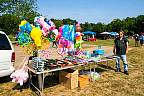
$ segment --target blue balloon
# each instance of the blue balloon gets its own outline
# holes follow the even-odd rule
[[[69,39],[69,34],[68,36],[70,28],[69,25],[64,25],[62,31],[62,37],[66,38],[64,39]]]
[[[28,34],[31,32],[32,28],[29,22],[28,21],[25,25],[26,31]]]
[[[70,41],[74,42],[74,38],[75,36],[74,35],[75,31],[75,27],[72,25],[70,25],[70,29],[69,34],[68,33],[69,39]]]
[[[25,26],[21,26],[19,27],[21,32],[24,33],[25,31]]]
[[[28,33],[23,33],[21,32],[19,33],[17,39],[18,37],[18,41],[19,45],[24,45],[31,42],[31,38]]]

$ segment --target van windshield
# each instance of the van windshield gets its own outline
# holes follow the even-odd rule
[[[8,40],[5,34],[0,34],[0,50],[11,50],[12,49]]]

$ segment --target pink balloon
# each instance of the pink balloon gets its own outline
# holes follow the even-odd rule
[[[40,17],[37,21],[42,27],[44,37],[45,36],[47,35],[49,30],[50,30],[51,27],[44,21],[44,17]]]

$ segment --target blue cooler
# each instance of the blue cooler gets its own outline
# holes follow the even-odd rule
[[[96,51],[95,49],[95,54],[100,55],[104,55],[104,50],[102,49],[97,49]]]
[[[93,51],[94,54],[99,55],[104,55],[104,51],[105,50],[101,49],[101,46],[98,46],[98,49]]]

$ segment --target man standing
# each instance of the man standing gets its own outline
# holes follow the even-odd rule
[[[139,35],[140,43],[141,47],[143,48],[144,40],[144,36],[142,32],[140,36]]]
[[[138,47],[139,41],[139,35],[137,34],[134,36],[135,40],[135,47]]]
[[[113,53],[117,56],[116,61],[116,72],[120,72],[121,71],[120,66],[120,59],[122,59],[124,67],[124,72],[127,76],[128,74],[128,66],[126,57],[126,53],[128,53],[128,41],[124,36],[124,32],[123,31],[119,31],[119,35],[114,41],[114,46]]]

